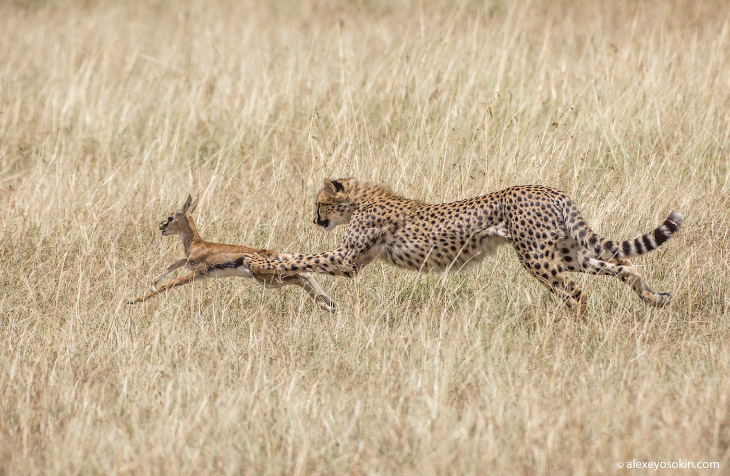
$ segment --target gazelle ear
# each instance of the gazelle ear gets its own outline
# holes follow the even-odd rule
[[[197,206],[199,202],[199,197],[200,199],[199,195],[192,203],[189,207],[187,211],[191,212],[192,213],[195,209]]]
[[[181,208],[180,211],[181,214],[184,214],[189,208],[192,202],[192,196],[189,194],[185,202]]]

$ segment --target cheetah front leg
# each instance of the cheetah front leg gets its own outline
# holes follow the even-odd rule
[[[280,261],[255,255],[248,255],[249,259],[245,264],[257,275],[276,275],[283,279],[296,273],[305,272],[312,272],[339,276],[354,277],[363,267],[371,262],[375,258],[373,249],[382,235],[381,230],[373,228],[364,230],[358,229],[356,233],[351,233],[346,235],[341,246],[332,251],[315,254],[280,254]]]

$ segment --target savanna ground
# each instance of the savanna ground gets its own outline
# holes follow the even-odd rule
[[[123,3],[3,2],[0,11],[0,473],[487,474],[623,474],[618,461],[717,461],[721,469],[677,471],[681,474],[728,473],[730,438],[730,7],[724,2],[555,2],[277,2],[130,2]],[[590,224],[608,238],[630,238],[655,228],[672,209],[685,214],[685,228],[662,248],[636,261],[655,290],[674,292],[674,303],[666,310],[650,309],[617,280],[580,277],[589,296],[587,320],[579,321],[520,267],[509,247],[466,274],[422,275],[373,264],[354,280],[316,276],[340,306],[337,315],[324,314],[297,288],[268,292],[249,281],[230,279],[196,284],[131,308],[123,302],[148,288],[152,277],[183,254],[178,238],[161,237],[156,224],[190,192],[202,197],[196,216],[201,234],[211,240],[301,252],[333,249],[343,231],[326,234],[311,224],[313,197],[326,177],[354,176],[386,183],[404,195],[436,202],[469,197],[515,184],[540,183],[564,189],[579,203]]]

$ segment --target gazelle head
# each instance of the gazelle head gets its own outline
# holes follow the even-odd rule
[[[193,211],[197,205],[198,201],[197,199],[193,202],[192,196],[188,195],[187,199],[181,208],[173,212],[173,213],[160,223],[159,228],[164,236],[177,234],[183,226],[187,224],[187,219],[186,214]]]

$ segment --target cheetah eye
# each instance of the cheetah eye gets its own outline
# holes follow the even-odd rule
[[[168,223],[172,221],[173,219],[173,217],[172,216],[168,216],[167,221]]]

